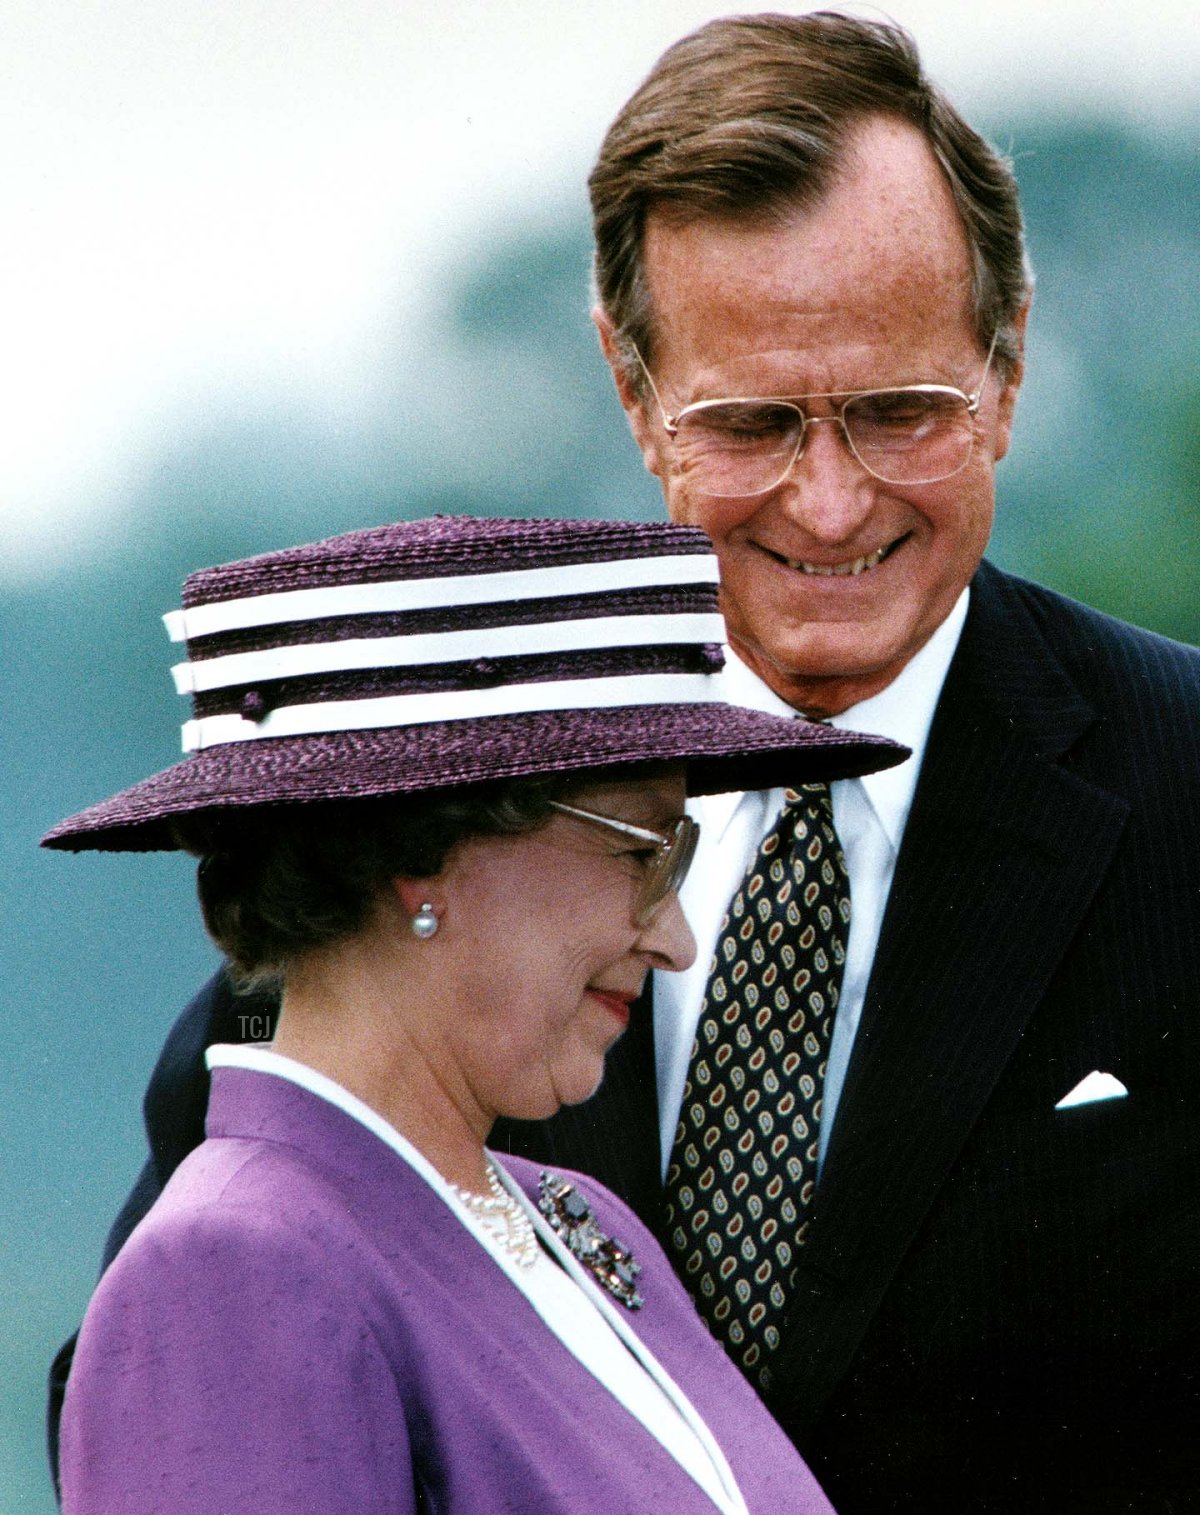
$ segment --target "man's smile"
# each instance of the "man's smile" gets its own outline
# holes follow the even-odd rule
[[[807,575],[829,577],[856,577],[875,568],[907,540],[911,533],[905,533],[890,543],[869,553],[834,564],[819,563],[797,558],[789,558],[768,548],[764,549],[769,555],[789,568]]]

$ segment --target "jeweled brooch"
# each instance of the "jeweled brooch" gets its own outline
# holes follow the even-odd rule
[[[595,1277],[600,1284],[630,1310],[640,1309],[644,1302],[636,1288],[635,1281],[642,1269],[628,1250],[601,1231],[595,1220],[589,1203],[573,1184],[554,1174],[543,1171],[539,1183],[538,1208],[570,1251]]]

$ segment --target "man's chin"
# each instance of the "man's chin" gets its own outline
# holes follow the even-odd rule
[[[808,624],[794,638],[758,645],[734,639],[733,645],[739,656],[774,693],[801,712],[824,717],[836,715],[876,693],[890,683],[907,661],[901,650],[885,639],[873,644],[861,623],[837,623]]]

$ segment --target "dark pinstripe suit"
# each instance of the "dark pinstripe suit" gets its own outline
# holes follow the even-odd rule
[[[970,614],[934,719],[769,1400],[845,1515],[898,1511],[1112,1512],[1200,1510],[1200,1124],[1194,1114],[1200,1061],[1200,654],[1120,624],[983,565],[974,584]],[[610,1059],[608,1078],[596,1098],[540,1127],[504,1126],[494,1144],[592,1171],[656,1225],[661,1197],[651,1022],[643,1014]],[[236,1035],[236,1008],[210,984],[172,1032],[146,1103],[155,1157],[113,1234],[116,1246],[200,1130],[206,1086],[199,1052],[207,1040]],[[1121,1101],[1055,1112],[1055,1103],[1094,1068],[1116,1075],[1130,1091]]]

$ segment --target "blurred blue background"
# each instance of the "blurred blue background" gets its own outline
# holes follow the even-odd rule
[[[191,867],[180,857],[69,857],[38,852],[37,837],[54,820],[177,759],[180,709],[167,676],[173,653],[158,622],[190,569],[362,525],[435,511],[655,517],[659,500],[630,443],[588,322],[588,239],[583,178],[606,121],[665,44],[719,6],[519,3],[218,0],[211,4],[9,0],[0,27],[6,74],[0,154],[6,433],[0,443],[0,859],[4,891],[0,935],[8,1042],[0,1093],[3,1221],[0,1254],[0,1512],[53,1510],[42,1452],[42,1384],[49,1357],[83,1312],[106,1228],[142,1160],[139,1098],[169,1021],[216,962],[193,916]],[[1015,445],[1001,468],[996,560],[1171,637],[1200,642],[1200,372],[1197,31],[1190,7],[1152,4],[1124,23],[1100,5],[996,5],[982,18],[933,0],[889,8],[918,35],[934,74],[1017,164],[1038,284]]]

